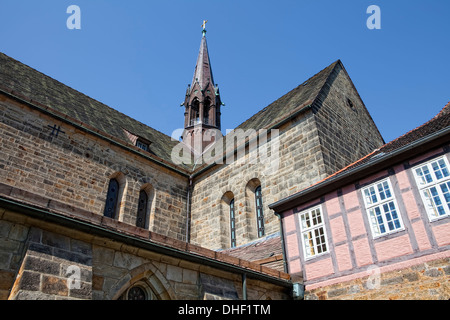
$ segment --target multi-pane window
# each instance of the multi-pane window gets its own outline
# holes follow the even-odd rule
[[[235,218],[235,214],[234,199],[232,199],[229,206],[230,208],[230,230],[231,242],[231,246],[232,248],[236,247],[236,233]]]
[[[311,258],[324,253],[328,252],[327,236],[323,220],[322,212],[320,206],[301,212],[299,216],[302,238],[304,253],[306,259]]]
[[[366,209],[368,215],[373,237],[376,237],[391,233],[403,229],[402,221],[396,203],[389,180],[387,179],[373,184],[363,189],[362,191],[364,198]]]
[[[115,219],[116,215],[116,211],[119,193],[119,182],[115,179],[111,179],[109,183],[106,201],[105,203],[104,216]]]
[[[413,168],[414,175],[430,220],[432,221],[442,217],[450,216],[450,175],[448,162],[444,156]]]
[[[258,237],[263,237],[265,233],[264,228],[264,219],[263,208],[262,195],[261,186],[258,186],[255,190],[256,211],[257,219]]]

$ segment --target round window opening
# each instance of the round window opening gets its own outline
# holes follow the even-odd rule
[[[134,286],[136,287],[132,287],[128,292],[128,300],[147,300],[146,295],[146,293],[144,289],[138,286]]]

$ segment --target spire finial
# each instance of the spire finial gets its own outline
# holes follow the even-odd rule
[[[206,22],[207,24],[208,20],[203,20],[202,29],[203,27],[202,33],[204,37],[206,33]]]

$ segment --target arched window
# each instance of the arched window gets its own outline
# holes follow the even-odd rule
[[[196,124],[199,123],[200,119],[199,108],[199,101],[200,100],[196,99],[192,102],[191,107],[190,124],[191,126]]]
[[[263,237],[265,233],[264,228],[264,221],[263,206],[262,197],[261,186],[259,186],[255,189],[256,213],[257,219],[258,237]]]
[[[138,286],[133,286],[135,287],[130,288],[127,295],[128,300],[147,300],[146,292],[145,291],[142,287]]]
[[[140,280],[125,291],[118,299],[121,300],[155,300],[159,299],[157,297],[146,280]]]
[[[203,123],[206,124],[211,124],[209,118],[210,109],[211,105],[211,102],[209,98],[206,98],[204,102],[203,119]]]
[[[230,228],[231,246],[232,248],[236,247],[236,233],[235,216],[235,212],[234,199],[235,198],[231,199],[229,207],[230,207]]]
[[[116,217],[117,206],[119,194],[119,183],[117,179],[113,178],[114,179],[111,179],[109,183],[107,195],[104,212],[104,216],[115,219]]]
[[[148,199],[148,195],[146,191],[145,190],[141,190],[139,195],[138,206],[136,224],[136,226],[141,228],[145,228],[146,221],[147,219]]]

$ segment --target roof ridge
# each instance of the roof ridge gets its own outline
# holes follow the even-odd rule
[[[450,101],[438,114],[421,125],[417,126],[417,127],[412,129],[396,138],[386,143],[378,149],[380,149],[380,150],[385,148],[390,145],[394,144],[397,141],[401,139],[415,131],[431,123],[431,122],[435,121],[444,116],[448,114],[447,109],[445,112],[444,109],[449,108],[450,110]]]
[[[447,114],[450,113],[450,102],[448,102],[434,118],[437,118]]]

